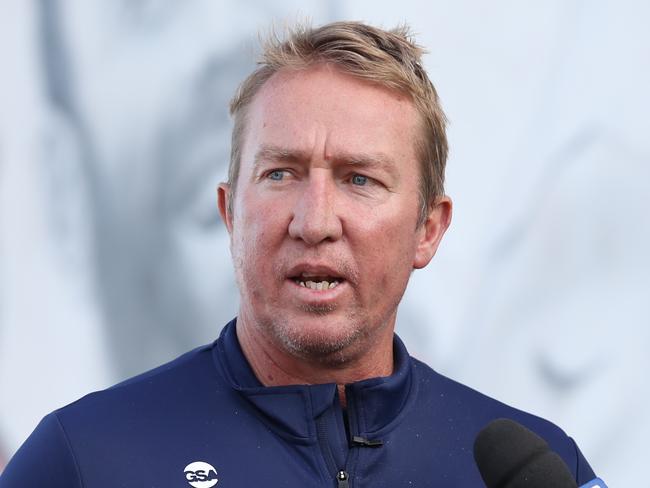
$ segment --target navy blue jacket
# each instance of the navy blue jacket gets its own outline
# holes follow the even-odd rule
[[[493,419],[502,417],[514,419],[541,435],[569,466],[579,485],[595,477],[573,440],[550,422],[514,409],[434,372],[426,365],[410,357],[399,339],[395,338],[395,367],[393,376],[366,380],[346,386],[347,415],[343,414],[335,384],[264,387],[257,380],[244,357],[237,340],[233,320],[214,344],[196,349],[167,364],[104,391],[91,394],[45,417],[0,475],[0,488],[116,488],[120,487],[209,488],[217,484],[221,488],[284,487],[445,487],[484,487],[473,459],[472,446],[477,433]]]

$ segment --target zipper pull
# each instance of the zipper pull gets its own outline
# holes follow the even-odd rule
[[[349,486],[349,477],[347,472],[343,470],[340,470],[337,474],[336,479],[338,484],[338,488],[348,488]]]
[[[371,440],[360,436],[353,436],[352,440],[352,444],[356,446],[367,447],[380,447],[383,445],[383,441],[379,439],[375,439]]]

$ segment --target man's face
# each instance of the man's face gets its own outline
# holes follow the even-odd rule
[[[418,226],[420,173],[415,144],[420,118],[408,97],[347,75],[328,65],[318,65],[302,71],[280,71],[264,84],[249,107],[239,178],[234,197],[233,215],[227,215],[224,204],[229,188],[223,184],[220,189],[220,209],[231,234],[231,249],[241,295],[239,325],[258,328],[255,333],[293,355],[342,362],[359,355],[377,341],[392,335],[397,309],[412,270],[428,264],[449,221],[449,203],[444,202],[442,211],[435,211],[423,226]]]

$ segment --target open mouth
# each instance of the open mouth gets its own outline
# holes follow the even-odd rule
[[[339,285],[343,280],[342,278],[329,276],[310,276],[300,275],[291,279],[300,286],[315,290],[325,290],[332,289]]]

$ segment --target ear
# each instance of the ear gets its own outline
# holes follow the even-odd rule
[[[430,206],[428,214],[424,222],[417,231],[418,235],[418,240],[413,265],[414,269],[420,269],[425,267],[432,259],[445,232],[450,225],[452,214],[452,202],[450,198],[446,196],[441,196],[436,199],[434,203]]]
[[[217,199],[218,207],[221,218],[227,229],[230,234],[232,233],[233,224],[232,221],[232,217],[228,203],[231,195],[230,196],[231,189],[229,184],[225,183],[220,183],[217,190]]]

